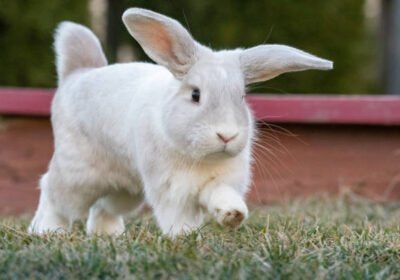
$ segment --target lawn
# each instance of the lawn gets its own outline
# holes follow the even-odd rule
[[[0,220],[0,279],[91,279],[95,278],[108,279],[248,279],[400,279],[400,203],[381,204],[372,202],[350,195],[344,197],[332,198],[305,199],[282,203],[252,210],[252,214],[244,226],[237,230],[224,229],[213,223],[208,224],[198,231],[173,241],[162,236],[149,215],[128,222],[128,230],[125,236],[117,238],[99,237],[87,237],[82,230],[82,225],[78,224],[71,234],[41,237],[26,235],[28,220],[23,218],[14,219],[4,218]]]

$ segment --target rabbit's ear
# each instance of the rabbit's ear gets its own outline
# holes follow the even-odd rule
[[[129,32],[138,42],[142,47],[148,56],[157,63],[166,67],[178,78],[180,78],[185,75],[196,60],[197,51],[195,42],[189,33],[180,23],[175,20],[157,13],[148,10],[137,8],[130,8],[124,12],[122,19]]]
[[[315,69],[318,70],[329,70],[333,68],[333,63],[328,60],[322,59],[298,49],[283,45],[262,45],[242,51],[240,54],[240,66],[245,78],[245,83],[248,84],[268,80],[273,78],[283,73]]]

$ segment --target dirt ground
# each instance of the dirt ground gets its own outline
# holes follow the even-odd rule
[[[325,193],[336,194],[352,192],[377,200],[400,200],[400,127],[336,126],[304,125],[284,125],[285,130],[264,126],[260,130],[259,139],[255,147],[254,183],[248,198],[253,203],[267,203],[285,200],[300,196],[305,196]],[[0,119],[0,215],[32,214],[36,208],[39,191],[37,187],[38,180],[45,171],[53,150],[53,144],[51,128],[48,118],[13,118]]]

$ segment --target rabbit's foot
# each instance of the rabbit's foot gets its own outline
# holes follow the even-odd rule
[[[227,185],[221,185],[217,186],[213,185],[209,185],[206,189],[205,187],[200,194],[199,201],[200,199],[200,204],[207,208],[209,213],[213,216],[218,223],[224,226],[235,228],[241,225],[242,222],[247,218],[248,214],[248,209],[245,202],[243,197],[236,190],[231,187]]]
[[[237,210],[232,210],[230,211],[224,212],[221,216],[222,222],[219,222],[223,225],[229,227],[235,228],[239,226],[241,224],[245,217],[245,214]]]
[[[248,210],[246,204],[241,200],[237,200],[235,204],[227,204],[222,207],[219,207],[215,209],[215,213],[214,214],[217,221],[221,225],[233,228],[239,227],[243,221],[247,218],[248,214]]]
[[[124,224],[123,217],[119,215],[111,215],[103,211],[97,211],[100,210],[93,207],[90,211],[89,217],[87,223],[87,233],[89,234],[108,235],[112,235],[117,236],[123,234],[125,230],[125,226]]]
[[[68,219],[64,216],[57,214],[61,211],[51,203],[50,203],[46,192],[42,191],[40,199],[39,206],[31,223],[27,231],[31,234],[36,234],[41,235],[49,233],[64,233],[68,231],[69,227],[69,223]],[[43,186],[43,178],[40,185]]]
[[[28,233],[41,235],[51,233],[64,233],[68,231],[68,224],[66,220],[51,212],[49,212],[42,215],[41,213],[37,213],[35,217],[31,223],[28,229]]]

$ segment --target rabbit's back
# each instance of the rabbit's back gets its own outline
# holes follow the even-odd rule
[[[97,166],[91,170],[94,178],[106,178],[108,184],[127,185],[131,182],[139,180],[135,157],[139,156],[133,148],[138,136],[142,129],[144,119],[150,127],[153,116],[152,111],[156,110],[158,97],[166,91],[160,89],[171,83],[172,76],[164,67],[148,63],[128,63],[112,65],[100,68],[81,70],[71,74],[58,90],[52,103],[52,120],[56,145],[54,157],[65,163],[65,168],[76,166],[80,162],[86,166]]]
[[[156,107],[158,101],[164,98],[163,94],[167,94],[166,88],[171,82],[172,76],[164,67],[148,63],[128,63],[124,64],[117,64],[100,68],[79,71],[70,76],[68,80],[58,89],[52,104],[53,126],[76,125],[86,135],[94,140],[99,139],[105,140],[111,138],[116,140],[126,141],[131,128],[134,129],[136,120],[145,113],[149,119],[151,113],[148,107]]]

